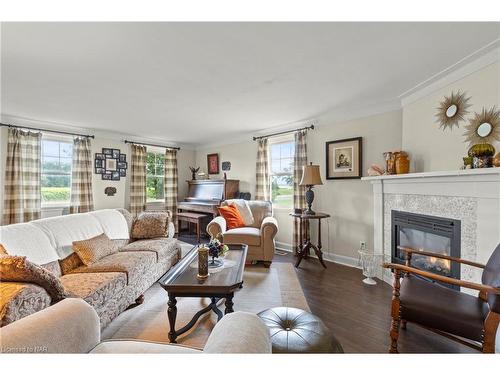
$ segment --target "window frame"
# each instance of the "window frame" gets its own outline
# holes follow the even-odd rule
[[[268,165],[270,186],[269,187],[269,198],[273,205],[273,210],[284,211],[288,211],[293,210],[293,199],[294,191],[293,182],[292,183],[292,201],[290,207],[283,207],[277,206],[273,200],[272,195],[272,180],[274,176],[287,176],[291,175],[293,181],[294,169],[295,138],[293,134],[289,134],[281,136],[270,138],[268,142]],[[285,173],[281,172],[279,173],[274,173],[272,167],[272,163],[273,159],[272,154],[272,146],[278,144],[283,144],[286,143],[292,143],[292,157],[291,155],[292,162],[291,173]],[[286,159],[280,157],[279,160]]]
[[[157,167],[156,159],[156,155],[161,155],[165,158],[165,153],[164,149],[151,147],[148,147],[147,151],[147,154],[155,154],[155,172],[156,170],[156,165]],[[164,203],[165,201],[165,197],[164,197],[160,199],[149,199],[147,195],[147,190],[146,193],[146,204],[151,204]],[[147,189],[147,179],[150,177],[163,177],[163,182],[165,179],[165,170],[163,166],[163,174],[161,175],[156,175],[158,174],[152,175],[148,174],[147,167],[146,165],[146,191]],[[147,162],[147,157],[146,159],[146,164]]]
[[[61,173],[55,175],[65,176],[69,176],[69,197],[67,201],[58,201],[48,202],[43,200],[42,196],[43,180],[43,176],[48,174],[43,171],[44,152],[43,141],[51,141],[61,143],[65,143],[70,144],[73,148],[73,138],[70,136],[57,135],[53,134],[42,133],[40,149],[40,194],[41,208],[42,210],[46,209],[63,208],[69,207],[71,203],[72,170],[73,164],[73,154],[69,157],[65,157],[71,160],[69,173]],[[57,157],[60,163],[61,156],[60,147],[59,149],[59,154]],[[48,155],[46,156],[53,158],[56,156]],[[54,175],[53,173],[48,175]]]

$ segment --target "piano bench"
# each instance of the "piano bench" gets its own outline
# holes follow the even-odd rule
[[[182,221],[189,223],[195,224],[198,243],[200,243],[200,241],[201,227],[204,220],[204,219],[208,218],[209,215],[199,213],[189,212],[181,212],[177,213],[177,219],[179,231],[180,231]]]

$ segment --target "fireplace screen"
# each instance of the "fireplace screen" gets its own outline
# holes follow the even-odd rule
[[[450,256],[451,246],[451,239],[449,238],[415,229],[411,228],[400,228],[399,239],[400,246],[423,250],[431,252]],[[450,260],[441,259],[434,257],[421,256],[416,254],[412,256],[411,262],[412,266],[427,271],[446,276],[451,276]]]
[[[392,234],[392,262],[404,264],[406,259],[404,252],[398,250],[398,246],[407,247],[414,249],[460,258],[461,229],[460,231],[461,224],[459,220],[424,215],[393,210],[391,214]],[[460,279],[460,264],[439,258],[413,254],[411,260],[411,265],[422,270],[449,277]],[[455,288],[449,285],[444,285]]]

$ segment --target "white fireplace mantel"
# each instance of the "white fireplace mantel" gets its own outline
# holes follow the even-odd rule
[[[362,180],[372,183],[374,196],[374,253],[383,254],[384,261],[391,262],[391,210],[397,210],[461,220],[461,242],[462,252],[461,257],[484,264],[500,241],[500,168],[479,169],[414,173],[399,175],[386,175],[362,178]],[[463,266],[461,274],[462,279],[480,282],[480,272]],[[387,271],[382,274],[384,281],[391,282],[391,276]]]

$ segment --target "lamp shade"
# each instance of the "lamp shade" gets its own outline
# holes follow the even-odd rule
[[[312,165],[312,163],[309,164],[311,165],[307,165],[303,167],[303,172],[301,182],[300,180],[300,185],[322,185],[323,183],[321,179],[320,173],[320,169],[319,165]]]

